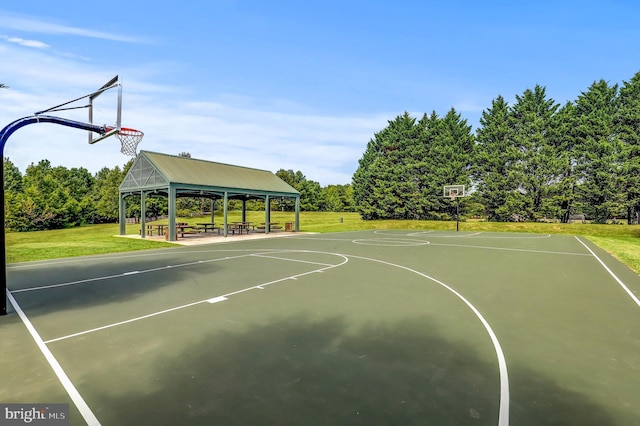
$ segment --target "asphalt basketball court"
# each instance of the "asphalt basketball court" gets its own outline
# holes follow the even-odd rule
[[[7,272],[11,314],[1,318],[0,399],[3,403],[70,403],[71,424],[346,424],[350,425],[401,424],[563,424],[600,425],[637,424],[640,414],[637,397],[640,393],[640,277],[582,237],[525,234],[424,231],[363,231],[315,235],[289,234],[285,237],[188,246],[140,252],[9,265]]]

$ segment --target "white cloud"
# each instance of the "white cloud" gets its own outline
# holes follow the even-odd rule
[[[378,115],[367,117],[306,115],[238,107],[215,102],[186,102],[171,106],[160,104],[152,107],[140,100],[127,103],[127,109],[123,114],[123,125],[139,128],[145,132],[145,139],[138,148],[174,154],[187,150],[195,158],[275,171],[282,168],[302,171],[310,179],[324,184],[348,184],[369,139],[386,125],[389,116]]]
[[[48,48],[51,47],[47,44],[43,42],[35,40],[26,40],[21,38],[15,37],[5,37],[5,39],[9,42],[21,45],[27,47],[42,49]]]
[[[131,43],[141,43],[145,41],[140,38],[119,34],[109,33],[54,23],[36,17],[19,15],[6,11],[0,10],[0,28],[4,28],[24,32],[45,34],[68,35]]]

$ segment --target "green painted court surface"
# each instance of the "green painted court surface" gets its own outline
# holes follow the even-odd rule
[[[582,237],[498,233],[361,231],[318,235],[294,234],[290,237],[185,247],[105,256],[11,265],[7,271],[9,291],[25,315],[21,316],[11,306],[10,315],[0,318],[0,403],[70,403],[72,425],[96,421],[104,425],[178,424],[229,425],[406,425],[415,424],[542,425],[640,425],[640,277]],[[33,327],[30,333],[22,319]]]

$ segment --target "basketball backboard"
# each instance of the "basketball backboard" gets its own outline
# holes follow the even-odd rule
[[[94,125],[106,127],[108,131],[101,135],[96,135],[92,132],[89,132],[88,144],[93,144],[120,132],[121,126],[122,100],[122,87],[119,80],[119,76],[116,75],[96,91],[88,96],[89,100],[88,108],[89,112],[89,123]],[[109,89],[118,89],[113,91]]]
[[[446,198],[451,198],[451,199],[459,197],[464,197],[465,195],[465,185],[445,185],[444,187],[443,196]]]

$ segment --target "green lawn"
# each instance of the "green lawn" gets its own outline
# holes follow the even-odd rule
[[[102,224],[62,230],[16,233],[6,233],[6,246],[7,262],[11,263],[56,258],[150,249],[171,246],[169,243],[113,237],[118,233],[118,224]],[[518,232],[578,235],[585,236],[640,274],[640,225],[606,225],[584,224],[534,223],[499,223],[479,221],[460,222],[460,231],[507,232]],[[452,221],[428,221],[396,220],[362,221],[357,213],[302,212],[300,218],[300,231],[321,233],[375,229],[441,230],[456,230],[456,223]],[[270,220],[278,222],[294,221],[294,215],[289,212],[272,212]],[[264,212],[247,212],[247,220],[257,222],[264,221]],[[138,234],[140,225],[130,223],[127,227],[127,234]],[[209,218],[178,218],[177,220],[195,224]],[[229,212],[229,221],[240,221],[240,212]],[[222,222],[222,217],[215,217],[218,223]]]

